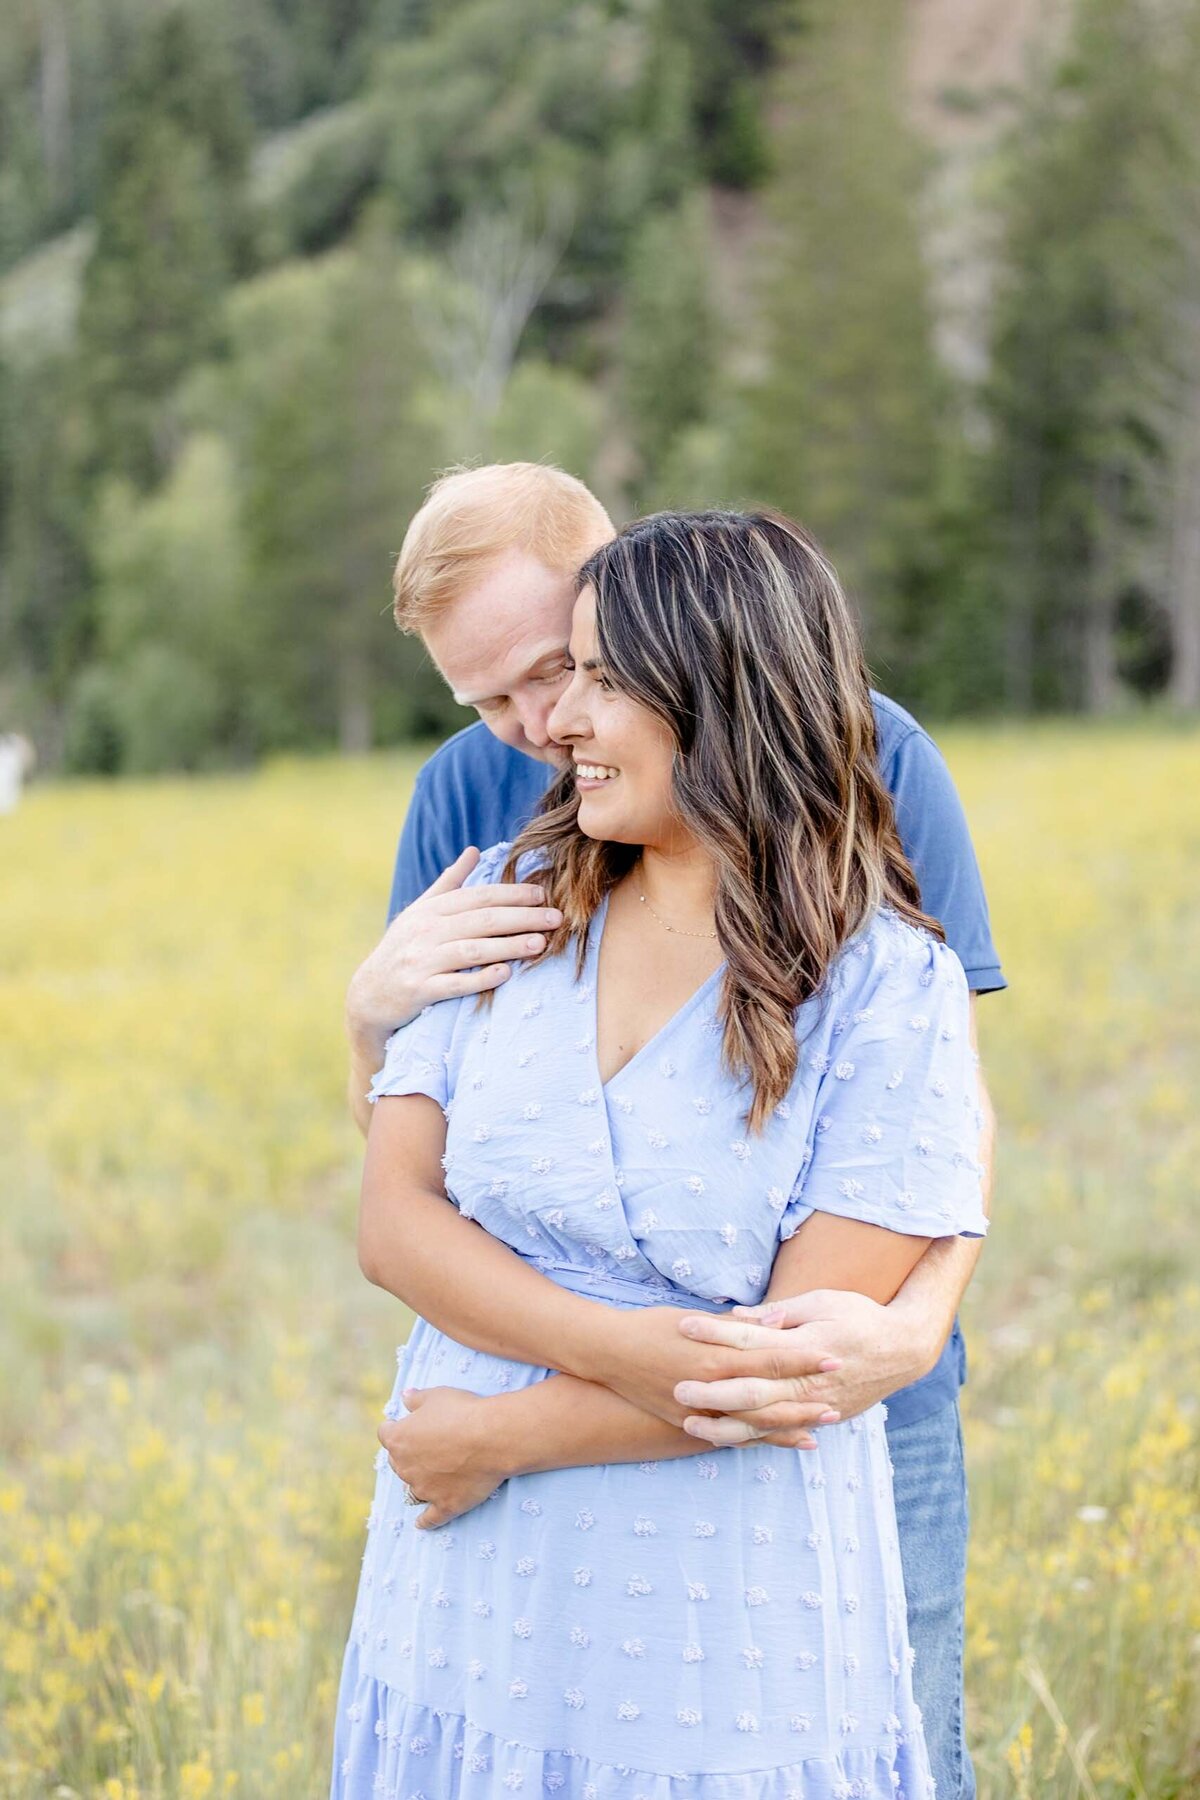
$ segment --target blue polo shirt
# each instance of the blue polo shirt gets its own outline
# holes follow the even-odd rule
[[[882,694],[873,694],[881,772],[892,796],[902,843],[920,885],[923,909],[940,921],[975,993],[1001,989],[1006,985],[991,935],[986,897],[964,813],[946,764],[932,739],[907,712]],[[503,745],[480,721],[451,736],[420,769],[399,843],[392,886],[389,919],[417,898],[469,844],[483,848],[515,837],[535,811],[553,775],[551,768]],[[939,1361],[927,1377],[889,1398],[889,1424],[912,1423],[954,1399],[966,1375],[965,1346],[957,1323]]]

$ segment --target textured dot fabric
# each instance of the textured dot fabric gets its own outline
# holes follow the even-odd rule
[[[420,1533],[382,1450],[337,1708],[331,1800],[477,1800],[514,1793],[595,1800],[927,1800],[932,1791],[913,1683],[882,1405],[859,1417],[821,1430],[815,1452],[753,1444],[659,1463],[615,1464],[511,1478],[485,1503],[437,1531]],[[446,1185],[451,1202],[557,1283],[618,1308],[666,1304],[714,1310],[762,1299],[779,1245],[818,1209],[923,1237],[986,1232],[976,1154],[980,1122],[965,975],[952,951],[887,911],[879,913],[838,956],[822,995],[799,1010],[796,1080],[762,1133],[747,1130],[745,1087],[722,1069],[719,970],[611,1081],[601,1082],[596,1059],[596,963],[606,909],[594,918],[581,977],[572,951],[521,970],[483,1008],[472,998],[435,1005],[392,1038],[371,1097],[426,1093],[447,1112]],[[418,1320],[400,1359],[388,1416],[402,1417],[404,1389],[447,1384],[490,1396],[541,1382],[551,1372],[472,1351]],[[506,846],[483,858],[472,881],[496,880]]]

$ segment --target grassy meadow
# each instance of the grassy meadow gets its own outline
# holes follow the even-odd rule
[[[402,1310],[360,1279],[352,1249],[359,1147],[344,1110],[340,1007],[345,975],[377,934],[414,759],[280,763],[250,778],[38,788],[0,827],[0,1800],[315,1800],[327,1791],[332,1705],[371,1495],[374,1426],[392,1378]],[[1167,727],[1052,727],[947,733],[944,741],[975,830],[1011,991],[981,1002],[982,1053],[1002,1125],[993,1232],[967,1310],[973,1545],[968,1652],[972,1737],[983,1800],[1178,1800],[1200,1793],[1200,1110],[1200,736]]]

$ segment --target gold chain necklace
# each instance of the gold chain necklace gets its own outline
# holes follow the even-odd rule
[[[652,917],[670,933],[694,939],[715,940],[719,934],[714,930],[710,932],[697,932],[689,931],[673,926],[660,916],[649,902],[644,892],[639,889],[638,896],[641,903],[650,913]],[[637,866],[642,866],[640,857]]]

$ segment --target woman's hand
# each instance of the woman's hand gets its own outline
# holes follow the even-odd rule
[[[690,1342],[680,1332],[681,1310],[668,1305],[624,1310],[611,1309],[605,1322],[603,1359],[597,1367],[587,1371],[589,1378],[596,1379],[645,1412],[679,1428],[688,1410],[674,1396],[674,1387],[681,1381],[710,1382],[729,1378],[739,1370],[737,1352],[698,1342]]]
[[[390,1467],[425,1507],[415,1519],[417,1529],[436,1529],[488,1499],[509,1473],[490,1443],[488,1399],[452,1387],[436,1387],[425,1390],[407,1390],[402,1397],[409,1414],[398,1421],[384,1420],[377,1433],[388,1455]]]

